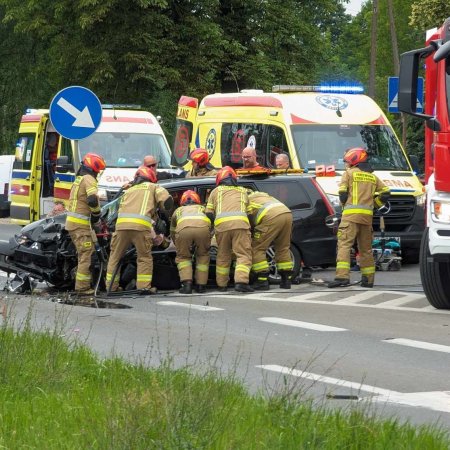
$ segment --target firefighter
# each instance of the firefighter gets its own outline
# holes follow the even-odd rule
[[[368,156],[367,151],[363,148],[351,148],[344,154],[344,161],[346,165],[346,170],[341,179],[339,187],[339,195],[343,208],[341,221],[338,231],[338,247],[335,280],[329,283],[327,287],[331,288],[349,285],[350,257],[351,249],[356,238],[360,256],[361,286],[372,288],[374,283],[375,265],[372,250],[372,224],[374,207],[380,208],[389,200],[389,189],[377,176],[373,174],[370,166],[367,162]]]
[[[252,244],[253,255],[252,270],[256,274],[257,279],[253,286],[256,290],[265,290],[269,289],[269,265],[266,256],[266,252],[272,243],[274,244],[276,267],[281,277],[280,288],[291,289],[291,279],[293,268],[293,263],[291,258],[290,249],[293,219],[291,210],[278,200],[266,193],[256,191],[249,193],[248,197],[249,201],[249,205],[247,211],[253,231]]]
[[[176,261],[182,285],[179,293],[188,294],[192,293],[193,270],[192,265],[192,253],[191,249],[195,244],[195,253],[196,265],[195,270],[196,292],[201,293],[206,292],[206,286],[208,277],[210,257],[209,252],[211,241],[211,222],[204,212],[205,208],[201,204],[200,196],[194,191],[188,190],[183,193],[180,202],[180,207],[176,209],[172,216],[171,225],[171,237],[177,251]]]
[[[78,262],[75,280],[75,290],[77,294],[84,295],[92,295],[94,291],[91,287],[91,273],[90,268],[92,255],[95,249],[95,244],[93,239],[91,227],[95,231],[100,232],[100,206],[97,191],[97,176],[106,166],[104,159],[100,156],[94,153],[87,153],[82,160],[81,165],[71,189],[66,221],[65,228],[68,231],[77,251]]]
[[[135,246],[137,255],[137,265],[136,288],[144,293],[149,292],[151,288],[153,268],[153,261],[151,252],[153,244],[153,240],[157,237],[153,226],[157,217],[156,213],[157,207],[162,212],[168,214],[173,205],[173,200],[167,190],[156,184],[156,175],[154,170],[145,166],[139,166],[131,186],[126,191],[120,201],[116,226],[111,243],[111,252],[107,268],[106,280],[107,286],[112,291],[117,291],[119,287],[119,273],[113,278],[122,257],[131,244]]]
[[[209,162],[209,155],[207,150],[201,148],[197,148],[190,153],[189,157],[192,161],[192,167],[191,171],[187,173],[186,177],[195,177],[216,176],[217,171]]]
[[[229,279],[229,275],[233,252],[236,256],[236,262],[234,278],[235,282],[235,290],[239,292],[253,292],[253,288],[249,287],[249,274],[251,267],[251,236],[249,220],[246,213],[248,202],[248,198],[246,189],[237,185],[237,174],[230,166],[226,166],[219,170],[216,176],[216,187],[210,194],[205,212],[214,224],[215,235],[218,247],[216,263],[216,279],[219,291],[226,291]]]

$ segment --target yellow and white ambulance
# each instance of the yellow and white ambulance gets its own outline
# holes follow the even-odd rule
[[[171,153],[167,140],[157,119],[149,112],[130,107],[103,105],[102,121],[95,133],[80,141],[68,140],[57,133],[50,120],[48,110],[29,110],[22,116],[16,147],[16,156],[13,168],[11,184],[11,201],[10,214],[13,223],[24,225],[43,217],[51,211],[56,200],[68,201],[71,187],[83,156],[90,151],[103,156],[106,162],[106,168],[98,179],[99,195],[101,201],[106,201],[114,195],[122,185],[132,180],[136,171],[146,155],[154,155],[159,164],[157,168],[170,168]]]
[[[269,168],[275,167],[275,157],[282,152],[289,156],[290,167],[314,173],[334,206],[339,209],[338,185],[344,169],[343,155],[348,148],[363,147],[368,150],[370,163],[376,174],[391,190],[391,211],[386,219],[386,235],[401,239],[404,258],[417,261],[424,224],[423,219],[424,193],[423,187],[415,173],[389,121],[379,106],[370,98],[362,94],[362,88],[345,86],[274,86],[273,91],[269,93],[258,90],[246,90],[236,93],[207,95],[200,103],[196,98],[182,96],[178,102],[176,136],[171,159],[177,165],[187,164],[189,151],[196,147],[202,147],[208,150],[213,165],[217,167],[229,165],[235,168],[242,167],[241,152],[247,145],[256,149],[259,164]],[[379,225],[375,219],[375,230]]]

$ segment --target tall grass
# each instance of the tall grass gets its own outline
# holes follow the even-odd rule
[[[20,330],[4,325],[0,330],[0,448],[15,449],[262,449],[450,449],[450,441],[447,433],[427,427],[417,428],[391,420],[383,421],[357,410],[345,412],[313,408],[309,402],[278,397],[250,396],[243,385],[231,376],[220,376],[211,368],[203,374],[194,374],[186,369],[174,370],[169,362],[163,364],[157,369],[149,369],[142,364],[130,364],[119,358],[101,360],[80,342],[65,342],[58,330],[35,332],[26,323]]]

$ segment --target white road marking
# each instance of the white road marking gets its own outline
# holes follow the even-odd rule
[[[347,298],[338,300],[334,302],[335,304],[342,305],[348,305],[358,303],[372,298],[379,295],[379,293],[375,291],[370,291],[368,290],[351,296]]]
[[[330,326],[294,320],[274,317],[263,317],[257,319],[264,322],[273,323],[283,325],[309,329],[319,331],[332,332],[343,331],[347,331],[347,329]]]
[[[169,306],[178,306],[196,310],[205,311],[222,311],[225,309],[221,308],[213,307],[200,305],[184,303],[171,301],[161,301],[157,302],[158,305]]]
[[[436,411],[450,413],[450,391],[442,391],[422,392],[406,393],[380,388],[365,384],[352,382],[325,376],[277,365],[259,365],[255,367],[275,372],[293,376],[307,379],[318,382],[330,384],[340,387],[345,387],[358,392],[363,391],[376,395],[370,398],[370,402],[391,403],[407,406],[420,407]],[[364,396],[358,400],[365,400]]]
[[[412,347],[422,349],[450,353],[450,346],[449,346],[421,341],[413,340],[402,338],[397,338],[393,339],[387,339],[382,342],[388,343],[395,344]]]
[[[242,298],[250,300],[254,300],[267,301],[283,303],[299,303],[336,306],[348,306],[366,308],[380,309],[426,313],[441,314],[450,314],[450,310],[437,309],[429,305],[422,307],[413,307],[393,305],[390,300],[376,304],[360,303],[361,301],[385,294],[391,294],[399,295],[401,299],[394,299],[396,303],[405,304],[420,298],[426,301],[425,294],[412,294],[395,291],[386,291],[377,290],[373,291],[363,292],[363,297],[358,296],[352,301],[345,301],[320,300],[321,297],[329,297],[331,293],[322,291],[290,296],[291,297],[274,297],[273,294],[278,294],[281,292],[274,292],[263,296],[259,295],[258,297],[253,294],[241,296],[233,295],[213,294],[209,297],[231,300],[236,299],[242,301]]]

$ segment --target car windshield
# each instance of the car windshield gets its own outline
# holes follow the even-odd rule
[[[99,132],[93,134],[85,139],[79,141],[79,147],[81,159],[88,152],[96,153],[104,157],[107,168],[120,168],[124,167],[135,168],[141,165],[145,156],[150,155],[154,156],[158,162],[158,168],[170,168],[170,151],[165,141],[162,136],[157,134]]]
[[[410,170],[407,160],[393,131],[389,126],[371,125],[292,125],[291,128],[298,157],[303,168],[314,169],[318,165],[334,165],[336,169],[345,169],[343,157],[346,150],[355,147],[362,147],[368,150],[370,164],[374,170]]]

